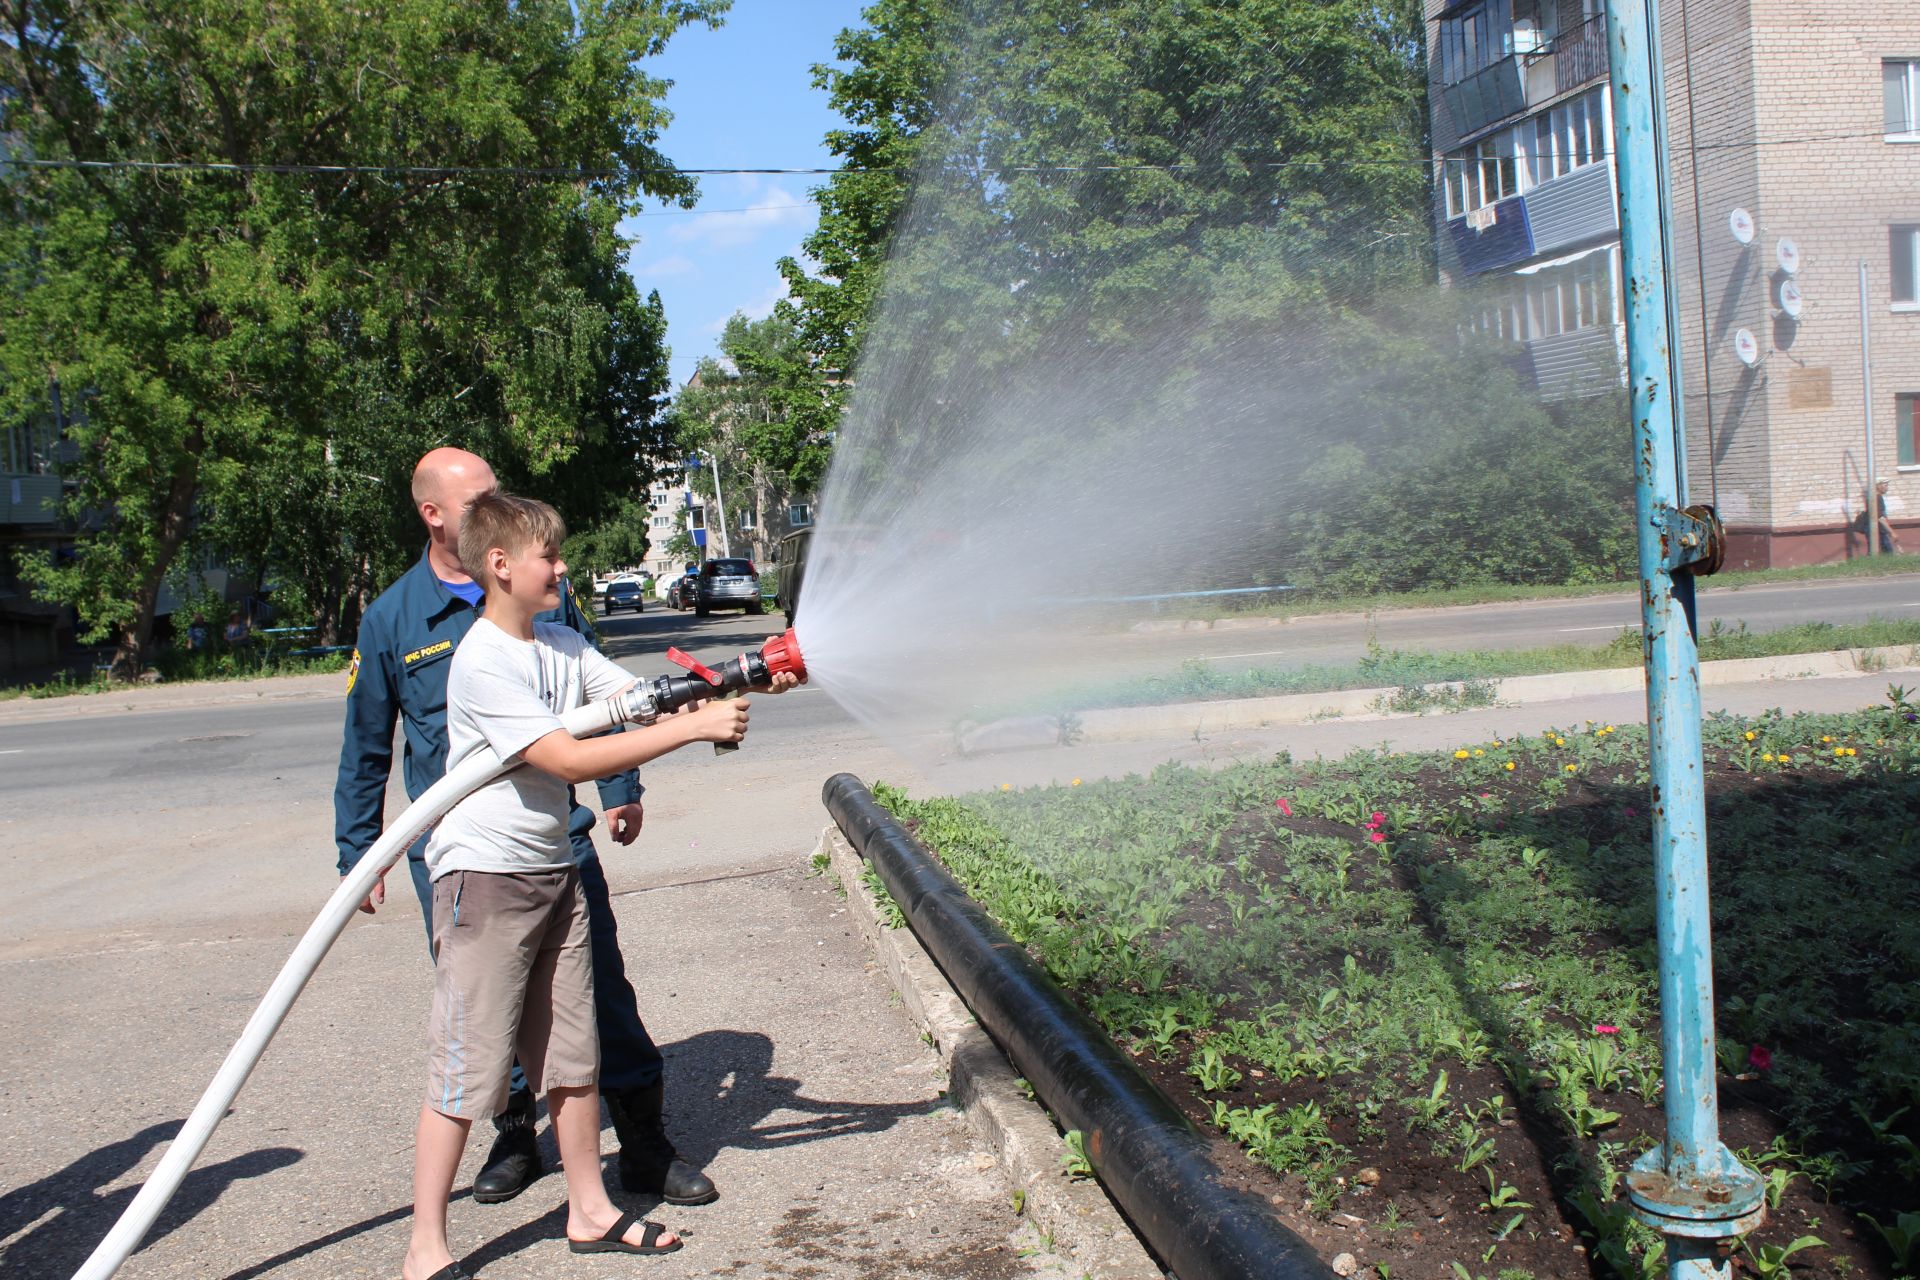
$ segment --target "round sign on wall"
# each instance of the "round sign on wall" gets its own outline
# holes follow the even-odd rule
[[[1729,217],[1729,226],[1734,239],[1742,245],[1751,244],[1755,234],[1755,224],[1751,214],[1743,208],[1735,207]]]
[[[1789,275],[1796,274],[1800,267],[1800,256],[1795,242],[1789,238],[1783,237],[1777,242],[1776,257],[1780,268]]]
[[[1739,328],[1734,335],[1734,349],[1737,356],[1744,365],[1751,367],[1757,363],[1759,356],[1759,350],[1756,338],[1749,329]]]

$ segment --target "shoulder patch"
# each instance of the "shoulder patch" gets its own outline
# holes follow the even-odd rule
[[[347,673],[346,692],[350,694],[357,679],[361,660],[359,651],[357,647],[353,651]]]

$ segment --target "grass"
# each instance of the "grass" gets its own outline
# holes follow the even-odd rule
[[[1451,1203],[1445,1217],[1422,1221],[1425,1253],[1406,1274],[1526,1267],[1541,1275],[1588,1274],[1587,1256],[1622,1278],[1664,1274],[1660,1240],[1623,1210],[1625,1168],[1661,1134],[1661,1056],[1646,738],[1640,728],[1592,724],[1425,754],[1362,752],[1335,762],[1257,761],[1211,772],[1166,765],[1147,777],[922,801],[877,788],[985,908],[1190,1115],[1232,1141],[1318,1216],[1339,1212],[1384,1225],[1397,1203]],[[1704,725],[1723,1139],[1768,1180],[1769,1224],[1745,1246],[1756,1259],[1792,1251],[1799,1276],[1902,1275],[1920,1247],[1920,711],[1897,685],[1883,706],[1848,715],[1712,717]]]
[[[1234,616],[1296,617],[1330,613],[1371,612],[1389,609],[1445,607],[1507,602],[1630,594],[1638,588],[1633,580],[1566,584],[1476,584],[1413,591],[1370,594],[1316,594],[1308,591],[1292,592],[1271,603],[1213,601],[1197,600],[1179,605],[1178,616],[1203,620]],[[1856,559],[1833,564],[1719,573],[1703,581],[1714,590],[1773,585],[1792,582],[1873,577],[1920,573],[1920,553]]]
[[[1487,705],[1493,697],[1485,682],[1507,677],[1633,667],[1642,663],[1639,633],[1628,629],[1602,646],[1566,644],[1521,649],[1417,652],[1373,648],[1356,664],[1232,669],[1207,661],[1188,661],[1172,674],[1071,690],[1051,700],[1048,711],[1078,710],[1373,688],[1393,689],[1388,709],[1422,709],[1432,704]],[[1808,623],[1762,632],[1712,623],[1700,642],[1702,661],[1775,656],[1920,644],[1920,619],[1875,619],[1853,624]],[[1428,686],[1466,685],[1449,695]],[[1481,684],[1485,697],[1476,697],[1471,686]]]
[[[154,665],[163,683],[172,684],[255,679],[286,675],[312,674],[345,671],[351,656],[345,652],[306,657],[241,650],[199,654],[169,653]],[[0,701],[78,696],[120,692],[136,687],[100,674],[82,678],[66,673],[43,683],[0,688]]]

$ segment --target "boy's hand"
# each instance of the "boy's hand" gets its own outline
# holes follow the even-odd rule
[[[782,693],[805,682],[805,675],[797,675],[792,672],[781,672],[773,676],[771,684],[767,691],[776,694]],[[769,637],[768,642],[770,645],[782,637]]]
[[[717,699],[704,701],[682,712],[691,722],[688,727],[695,741],[708,741],[717,743],[738,742],[745,737],[748,726],[748,700],[743,697],[732,699]]]
[[[367,914],[375,914],[377,907],[383,905],[385,901],[384,884],[384,872],[375,882],[367,897],[358,907],[358,911]]]
[[[609,809],[604,814],[611,838],[618,844],[623,846],[632,844],[639,836],[643,820],[643,805],[638,801]]]

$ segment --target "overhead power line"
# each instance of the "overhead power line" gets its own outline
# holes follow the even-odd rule
[[[263,162],[241,164],[207,161],[96,160],[0,156],[0,167],[164,173],[268,173],[438,179],[471,176],[497,176],[576,181],[655,176],[831,176],[839,174],[921,172],[924,166],[734,167],[639,166],[621,169],[518,166],[333,164]],[[1164,172],[1188,173],[1215,170],[1250,170],[1407,167],[1431,165],[1429,156],[1412,157],[1291,159],[1267,161],[1053,163],[964,166],[964,171],[1000,174]],[[1833,132],[1722,142],[1694,142],[1677,153],[1745,150],[1884,137],[1884,128]],[[1601,151],[1595,158],[1606,158],[1612,153]],[[963,166],[950,166],[948,171],[962,171]]]

